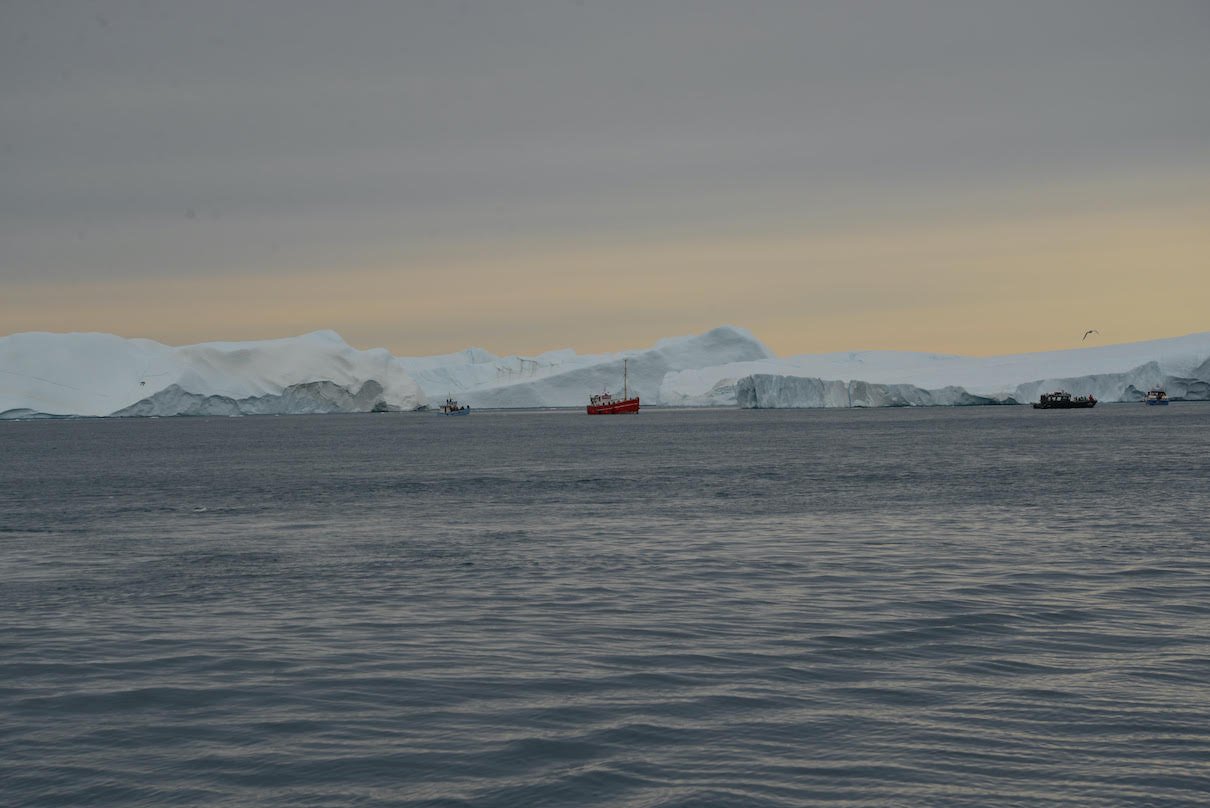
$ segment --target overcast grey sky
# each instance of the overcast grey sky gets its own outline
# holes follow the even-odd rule
[[[253,276],[391,266],[403,284],[434,256],[457,250],[509,250],[511,244],[619,244],[744,228],[788,229],[895,216],[1009,188],[1206,175],[1210,162],[1210,2],[921,2],[508,2],[2,2],[0,8],[0,282],[23,286],[152,278],[212,279],[218,285]],[[104,330],[139,332],[138,323],[116,322]],[[223,314],[205,336],[225,337]],[[308,323],[348,332],[342,321]],[[573,342],[553,332],[550,347]]]

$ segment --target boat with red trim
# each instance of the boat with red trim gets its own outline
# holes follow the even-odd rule
[[[628,394],[628,359],[624,359],[624,390],[623,395],[620,399],[612,396],[607,390],[600,394],[592,395],[586,409],[588,415],[638,413],[640,407],[640,398],[636,396],[632,398]]]

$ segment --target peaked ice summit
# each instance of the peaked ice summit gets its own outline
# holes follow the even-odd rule
[[[534,357],[496,357],[480,349],[447,356],[451,361],[434,365],[431,358],[400,360],[427,395],[434,398],[451,392],[477,409],[529,407],[583,407],[591,393],[621,387],[624,359],[629,360],[629,392],[657,405],[660,387],[668,373],[704,369],[721,364],[772,359],[773,354],[747,330],[726,325],[700,335],[659,340],[651,349],[580,356],[570,349],[544,353]]]
[[[623,360],[628,359],[631,389],[647,403],[680,406],[801,407],[856,407],[1014,403],[1035,400],[1040,392],[1060,388],[1110,401],[1140,401],[1148,388],[1164,387],[1172,399],[1210,400],[1210,333],[1121,345],[984,358],[892,351],[864,351],[777,358],[747,330],[726,326],[698,335],[661,340],[650,349],[586,355],[565,348],[533,356],[498,356],[479,348],[437,356],[397,358],[384,349],[357,350],[330,330],[275,340],[207,343],[176,347],[145,339],[128,339],[108,334],[27,332],[0,338],[0,417],[283,414],[415,409],[451,394],[477,409],[499,407],[581,407],[591,393],[620,385]]]

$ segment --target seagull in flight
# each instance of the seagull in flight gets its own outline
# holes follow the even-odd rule
[[[1090,334],[1098,334],[1099,336],[1099,331],[1093,329],[1089,329],[1091,330],[1086,331],[1082,337],[1082,341],[1086,340]]]

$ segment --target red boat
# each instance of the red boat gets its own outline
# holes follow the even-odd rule
[[[608,391],[590,397],[590,402],[586,407],[587,414],[611,414],[638,413],[640,406],[640,400],[638,396],[632,398],[628,397],[628,360],[624,359],[624,393],[621,399],[614,398]]]

